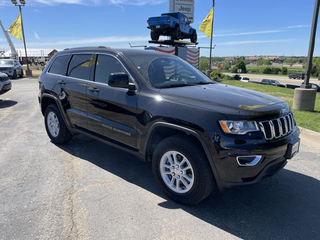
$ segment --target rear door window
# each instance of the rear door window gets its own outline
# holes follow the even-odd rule
[[[94,55],[90,54],[74,54],[69,64],[68,71],[68,76],[81,79],[88,80],[90,79],[90,73],[91,67],[94,62]]]

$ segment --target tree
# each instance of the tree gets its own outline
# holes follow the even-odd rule
[[[208,63],[209,65],[208,60],[210,59],[203,57],[202,56],[199,60],[199,70],[202,71],[206,71],[208,68]]]
[[[272,65],[271,61],[268,59],[263,59],[261,58],[255,62],[257,63],[255,64],[260,65]]]
[[[247,72],[246,67],[246,65],[244,61],[239,59],[240,60],[237,60],[235,65],[232,70],[232,73],[237,73],[239,68],[241,71],[241,73],[245,73]]]
[[[263,59],[261,58],[256,61],[257,66],[263,65]]]
[[[284,64],[285,63],[290,65],[291,68],[295,62],[296,63],[297,60],[294,58],[286,58],[288,59],[284,60]]]
[[[231,67],[231,62],[227,60],[226,60],[222,62],[221,65],[221,70],[229,70]]]

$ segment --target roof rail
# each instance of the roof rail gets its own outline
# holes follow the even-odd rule
[[[82,47],[68,48],[63,49],[65,52],[65,50],[69,50],[74,49],[74,50],[78,49],[82,49],[95,48],[99,48],[112,49],[110,47],[106,46],[96,46],[98,47],[94,46],[89,46],[91,47]]]

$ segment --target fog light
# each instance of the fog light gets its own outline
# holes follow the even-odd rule
[[[257,164],[262,158],[262,156],[260,155],[252,155],[250,156],[239,156],[235,159],[237,159],[237,163],[241,166],[253,166]]]

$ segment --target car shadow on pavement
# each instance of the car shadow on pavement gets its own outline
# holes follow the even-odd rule
[[[13,106],[17,104],[18,102],[10,100],[6,100],[0,99],[0,109],[3,108],[8,108]]]
[[[190,206],[182,205],[174,202],[165,196],[161,191],[153,177],[151,163],[145,163],[134,156],[114,148],[81,135],[78,135],[68,145],[58,146],[65,151],[73,155],[91,163],[113,174],[154,194],[163,198],[164,202],[160,203],[159,206],[168,209],[181,209],[196,217],[241,239],[319,239],[320,233],[320,181],[314,178],[292,171],[284,169],[272,177],[263,180],[256,184],[238,188],[234,190],[221,193],[213,192],[208,198],[196,205]]]

